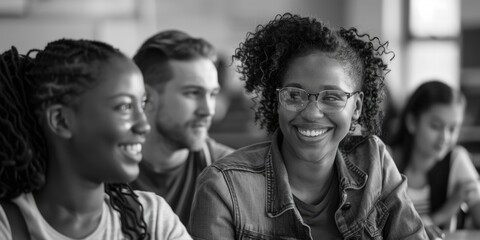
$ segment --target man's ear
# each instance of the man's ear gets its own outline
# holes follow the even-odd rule
[[[356,94],[357,96],[355,98],[355,106],[352,118],[355,120],[358,120],[361,114],[362,110],[364,96],[363,92],[360,92]]]
[[[159,95],[157,91],[154,87],[147,84],[145,84],[145,88],[147,99],[145,110],[147,112],[155,112],[156,110],[157,98],[158,100]]]
[[[72,136],[70,116],[71,112],[71,109],[64,106],[60,104],[55,104],[48,107],[45,112],[46,116],[46,122],[49,130],[55,134],[61,137],[66,138],[71,138]]]

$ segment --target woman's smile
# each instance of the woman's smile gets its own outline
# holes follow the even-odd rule
[[[123,154],[132,159],[136,161],[134,162],[140,162],[142,159],[143,158],[142,153],[142,144],[140,143],[135,143],[131,144],[119,144],[120,148],[123,153]]]
[[[309,137],[316,137],[321,135],[330,130],[326,128],[322,129],[305,129],[297,128],[298,131],[301,135]]]

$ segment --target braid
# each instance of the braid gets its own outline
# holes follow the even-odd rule
[[[147,230],[147,225],[143,217],[144,208],[139,201],[137,195],[133,191],[128,184],[105,184],[105,191],[110,197],[110,202],[113,208],[119,212],[121,217],[122,227],[122,231],[126,235],[131,239],[150,239],[150,236]]]
[[[100,69],[98,63],[114,57],[127,58],[121,52],[109,45],[101,42],[86,40],[76,40],[62,39],[50,43],[42,50],[32,50],[25,56],[21,56],[14,47],[0,56],[0,121],[0,126],[2,130],[0,134],[0,198],[10,199],[24,193],[40,189],[44,184],[48,157],[46,140],[40,128],[40,116],[48,106],[59,103],[67,105],[72,103],[75,98],[94,86],[98,81]],[[105,191],[113,208],[120,213],[123,233],[133,239],[150,239],[143,216],[143,207],[130,187],[126,184],[105,184]],[[30,58],[30,54],[36,52],[35,59]]]
[[[31,59],[25,56],[20,56],[13,46],[12,49],[0,55],[0,103],[0,127],[2,130],[0,136],[0,198],[15,198],[23,192],[30,192],[40,188],[44,182],[46,147],[45,141],[39,129],[38,124],[31,113],[29,104],[26,98],[31,91],[31,86],[24,79],[23,73],[31,66]]]

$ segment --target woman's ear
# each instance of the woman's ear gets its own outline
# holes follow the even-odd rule
[[[72,137],[71,124],[70,119],[71,110],[63,105],[59,104],[55,104],[48,107],[45,112],[46,124],[49,130],[55,134],[63,138],[67,138],[67,139]]]
[[[361,114],[362,110],[364,96],[363,92],[360,92],[355,95],[358,95],[354,98],[355,100],[355,105],[353,114],[352,119],[354,120],[358,120]]]
[[[406,127],[409,133],[412,134],[416,131],[416,120],[414,116],[410,113],[406,115],[405,122]]]

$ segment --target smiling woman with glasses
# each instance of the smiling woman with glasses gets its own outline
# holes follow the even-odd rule
[[[258,26],[236,50],[234,58],[240,61],[239,69],[247,92],[253,94],[255,120],[272,135],[272,141],[252,145],[238,150],[208,167],[199,177],[191,214],[189,229],[194,239],[427,239],[421,220],[405,192],[406,180],[398,171],[384,144],[376,135],[380,133],[381,119],[380,103],[384,94],[384,77],[388,69],[381,57],[389,53],[385,45],[375,37],[358,33],[356,29],[333,28],[315,19],[286,13],[278,16],[267,24]],[[359,126],[362,130],[359,135],[353,134],[353,129]]]

